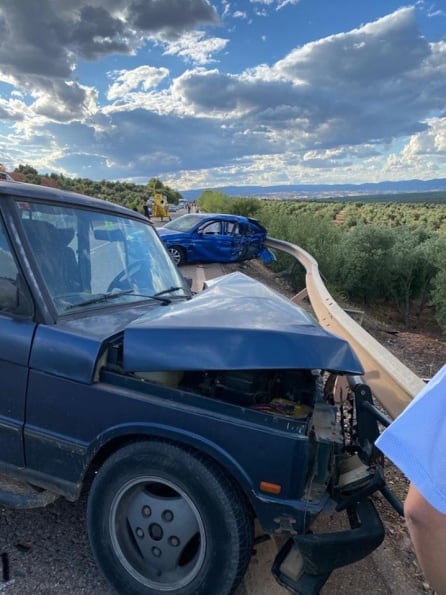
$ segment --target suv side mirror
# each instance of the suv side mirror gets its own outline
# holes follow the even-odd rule
[[[30,317],[32,316],[34,310],[32,301],[27,291],[24,291],[20,286],[20,281],[19,283],[9,278],[2,277],[0,280],[0,313],[5,312],[19,316]]]
[[[14,281],[8,278],[2,277],[4,278],[0,278],[0,311],[14,312],[17,308],[18,302],[18,290],[16,285]]]

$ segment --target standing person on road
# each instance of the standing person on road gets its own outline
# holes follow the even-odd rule
[[[408,528],[417,557],[424,574],[430,585],[438,595],[446,595],[446,364],[441,369],[421,391],[394,422],[387,428],[377,440],[376,445],[383,453],[397,465],[410,481],[409,490],[404,503],[404,512]]]
[[[149,219],[151,218],[152,212],[153,199],[150,197],[148,197],[144,205],[144,215]]]

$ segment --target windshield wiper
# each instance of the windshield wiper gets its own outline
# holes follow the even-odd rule
[[[69,310],[76,308],[95,304],[115,299],[125,295],[132,295],[132,296],[155,300],[160,302],[164,305],[168,305],[172,302],[167,298],[158,297],[158,294],[153,295],[149,295],[136,293],[134,289],[124,290],[117,292],[115,291],[98,295],[96,297],[90,298],[75,304],[71,304],[65,308]],[[165,293],[164,291],[159,293]]]
[[[175,291],[183,290],[184,292],[184,287],[180,286],[173,286],[158,292],[152,296],[150,297],[156,298],[165,294],[171,293]]]

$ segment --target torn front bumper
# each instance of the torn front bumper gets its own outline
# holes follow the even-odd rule
[[[278,554],[272,568],[272,573],[280,584],[296,595],[316,595],[330,576],[331,572],[337,568],[356,562],[368,555],[382,543],[385,534],[384,527],[372,502],[368,498],[347,507],[347,512],[351,529],[333,533],[315,534],[311,533],[295,536],[287,541]]]

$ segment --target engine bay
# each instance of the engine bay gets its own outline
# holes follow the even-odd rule
[[[306,407],[310,407],[320,398],[321,380],[319,371],[303,370],[231,370],[223,371],[186,372],[185,373],[178,387],[209,397],[218,399],[238,405],[266,410],[274,403],[280,404],[283,412],[287,412],[287,403],[290,412],[294,410],[296,405],[301,406],[303,411]]]
[[[319,370],[297,369],[289,370],[275,369],[271,370],[221,370],[172,372],[174,371],[138,373],[134,374],[145,381],[172,387],[205,397],[222,401],[254,410],[295,419],[303,420],[312,414],[316,405],[333,405],[334,401],[333,389],[336,377]]]

